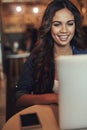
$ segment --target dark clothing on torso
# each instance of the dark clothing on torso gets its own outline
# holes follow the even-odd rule
[[[16,86],[16,99],[22,95],[25,94],[33,93],[33,90],[35,86],[35,83],[33,75],[34,71],[34,63],[32,62],[33,60],[33,55],[34,54],[30,55],[27,61],[25,62],[22,74],[21,75],[19,81]],[[87,54],[87,50],[79,50],[74,46],[72,46],[72,51],[74,55],[79,54]],[[51,84],[50,83],[50,79],[46,87],[48,88],[48,91]],[[55,65],[52,65],[52,70],[54,66]],[[50,91],[46,92],[47,93]]]

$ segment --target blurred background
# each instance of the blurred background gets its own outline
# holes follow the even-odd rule
[[[36,42],[38,29],[40,25],[44,11],[48,4],[48,3],[52,1],[53,0],[0,0],[0,129],[6,121],[15,113],[16,113],[15,106],[14,98],[15,92],[15,86],[18,80],[22,70],[23,65],[29,55],[31,51],[34,47],[35,46],[34,44],[35,40]],[[83,36],[84,42],[87,42],[87,0],[71,0],[78,8],[81,12],[83,20],[83,29],[85,33],[84,38]]]

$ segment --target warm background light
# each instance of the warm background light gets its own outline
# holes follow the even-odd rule
[[[17,12],[21,12],[22,10],[21,6],[17,6],[16,9]]]
[[[33,10],[34,13],[38,13],[39,12],[39,8],[38,7],[34,7]]]

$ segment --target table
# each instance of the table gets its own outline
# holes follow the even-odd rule
[[[19,58],[24,58],[29,56],[31,54],[27,52],[24,53],[18,54],[12,53],[14,54],[9,54],[5,57],[10,58],[14,58],[12,59]]]
[[[8,62],[9,67],[8,65],[9,72],[9,76],[10,80],[15,77],[16,80],[18,81],[20,74],[21,73],[23,64],[26,60],[30,54],[31,53],[26,52],[25,53],[19,54],[14,54],[16,53],[12,54],[8,54],[6,57],[8,61]]]
[[[52,106],[44,105],[34,105],[32,106],[27,108],[19,112],[9,119],[5,124],[2,130],[21,130],[20,119],[20,114],[25,114],[35,112],[37,113],[40,119],[42,126],[42,128],[34,129],[31,130],[59,130],[58,123],[55,117],[55,115],[53,111],[53,109],[56,109],[51,107]],[[58,116],[57,114],[56,116]]]

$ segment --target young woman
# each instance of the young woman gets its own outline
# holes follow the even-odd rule
[[[41,25],[39,29],[39,35],[36,48],[32,51],[27,61],[24,65],[23,73],[21,75],[18,83],[16,87],[16,90],[17,106],[24,106],[26,107],[35,104],[58,104],[58,78],[57,74],[56,65],[55,63],[57,58],[61,55],[67,55],[80,54],[87,53],[87,50],[83,50],[84,46],[82,42],[81,28],[81,24],[82,20],[81,15],[78,9],[68,0],[55,0],[57,1],[52,1],[47,7],[43,17]],[[57,89],[56,91],[55,87],[55,83],[56,83]]]

